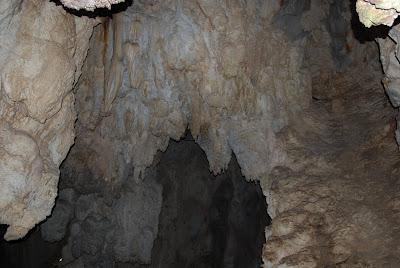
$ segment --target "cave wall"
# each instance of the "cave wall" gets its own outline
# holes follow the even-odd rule
[[[168,3],[137,1],[124,12],[114,15],[114,20],[106,19],[102,25],[96,27],[91,45],[93,53],[89,54],[77,94],[77,108],[79,115],[77,130],[82,138],[77,140],[76,149],[81,151],[88,147],[94,159],[105,151],[112,152],[115,161],[108,161],[99,176],[111,181],[123,177],[125,163],[133,163],[137,177],[143,169],[151,164],[155,153],[166,148],[169,138],[179,139],[188,127],[207,155],[211,170],[218,174],[229,162],[231,151],[235,153],[246,177],[250,179],[260,178],[274,167],[285,163],[286,151],[284,141],[276,136],[292,122],[302,120],[302,113],[309,104],[311,98],[329,99],[351,83],[355,84],[368,76],[367,70],[376,75],[377,61],[372,61],[374,66],[365,66],[365,62],[378,54],[374,43],[361,44],[353,34],[351,4],[346,1],[321,1],[267,2],[260,6],[255,2],[227,6],[224,2],[210,6],[198,6],[189,2],[181,3]],[[220,27],[209,17],[216,21],[223,20]],[[144,152],[140,154],[131,153],[137,151]]]
[[[395,1],[387,1],[372,2],[366,1],[368,2],[358,1],[357,4],[357,10],[360,15],[361,21],[368,27],[380,25],[394,26],[388,31],[388,35],[377,39],[380,49],[380,57],[384,74],[382,82],[385,88],[387,94],[392,104],[396,108],[398,108],[400,104],[400,62],[398,57],[399,51],[399,40],[400,36],[399,31],[399,27],[395,20],[398,17],[400,8],[399,4]],[[398,120],[396,134],[397,143],[400,144],[400,133],[399,122]]]
[[[399,15],[400,11],[400,3],[395,0],[357,0],[357,11],[360,17],[360,21],[367,27],[375,26],[383,24],[383,25],[392,26],[396,19]]]
[[[279,9],[278,3],[273,1],[262,4],[252,1],[248,3],[232,2],[209,3],[185,2],[137,1],[124,12],[116,14],[113,19],[96,28],[92,41],[93,55],[89,51],[88,61],[93,60],[93,64],[87,64],[79,87],[77,108],[80,115],[77,130],[82,136],[74,150],[82,151],[81,146],[89,147],[93,160],[107,152],[114,161],[106,161],[103,170],[96,170],[99,176],[108,180],[118,180],[123,178],[125,163],[133,163],[137,177],[143,169],[151,164],[155,153],[166,148],[169,138],[179,139],[188,128],[207,155],[212,172],[218,173],[228,165],[233,150],[247,178],[257,178],[284,159],[284,153],[275,135],[288,123],[289,117],[307,105],[310,92],[308,77],[302,73],[304,39],[289,41],[283,32],[272,25],[273,18]],[[99,146],[85,146],[86,141]]]
[[[361,22],[367,27],[384,25],[393,27],[386,29],[387,36],[381,36],[377,40],[380,50],[380,58],[384,75],[382,82],[392,105],[398,110],[400,103],[400,68],[399,53],[400,49],[399,44],[400,32],[399,34],[400,26],[396,22],[396,18],[398,17],[400,9],[399,2],[387,0],[375,1],[359,1],[357,3],[357,11],[360,17]],[[398,116],[396,135],[397,143],[400,144],[400,135],[399,118]]]
[[[101,185],[101,181],[86,173],[84,179],[77,178],[74,172],[62,168],[60,191],[52,216],[40,226],[42,237],[47,242],[67,241],[62,251],[62,260],[58,265],[70,267],[80,266],[99,267],[145,267],[260,267],[262,260],[261,256],[262,246],[265,242],[264,229],[270,220],[268,216],[266,202],[259,183],[249,182],[243,177],[235,158],[232,159],[227,169],[222,175],[214,176],[209,170],[209,166],[205,154],[190,136],[178,142],[171,142],[166,152],[157,154],[155,162],[145,171],[143,180],[135,181],[133,171],[119,187]]]
[[[77,110],[79,115],[76,127],[78,138],[67,163],[74,167],[78,173],[88,170],[101,180],[105,180],[116,185],[125,178],[129,168],[134,165],[135,177],[139,178],[142,171],[153,162],[153,158],[158,150],[165,150],[170,138],[177,140],[189,129],[197,142],[206,153],[212,171],[217,174],[227,167],[232,151],[236,156],[244,174],[249,179],[263,179],[274,166],[285,165],[293,160],[287,158],[287,137],[281,134],[292,124],[303,120],[304,113],[312,98],[328,99],[354,84],[370,79],[377,73],[378,61],[365,67],[365,61],[378,55],[376,45],[371,43],[361,44],[353,34],[351,6],[347,1],[298,1],[291,2],[272,1],[263,3],[252,1],[246,3],[236,2],[198,3],[186,2],[137,1],[125,11],[114,15],[112,19],[107,18],[95,28],[83,74],[77,88]],[[75,156],[75,152],[87,158]]]
[[[0,1],[1,10],[0,21],[1,49],[0,58],[1,68],[0,115],[0,222],[10,226],[5,236],[10,240],[21,238],[34,226],[50,215],[57,193],[59,167],[74,141],[74,122],[76,117],[72,87],[77,82],[82,64],[88,48],[88,42],[94,23],[86,18],[77,18],[68,14],[62,9],[47,1]]]
[[[93,173],[105,180],[119,180],[126,176],[125,163],[132,163],[137,177],[146,166],[150,165],[157,150],[165,149],[170,137],[178,139],[188,127],[207,154],[211,169],[217,173],[227,166],[232,150],[237,157],[245,176],[250,179],[260,178],[268,173],[272,167],[284,163],[286,156],[283,141],[276,136],[291,120],[296,121],[310,100],[311,80],[318,81],[324,75],[311,75],[303,60],[307,47],[311,48],[321,40],[332,40],[325,22],[330,7],[335,5],[329,2],[305,1],[285,2],[273,1],[262,3],[255,1],[247,3],[207,3],[178,2],[138,1],[125,12],[115,14],[113,20],[105,19],[96,27],[91,43],[92,51],[103,51],[102,55],[88,54],[86,67],[78,86],[76,84],[87,50],[87,43],[93,27],[99,20],[81,16],[72,16],[53,2],[37,4],[33,1],[17,1],[4,5],[3,38],[11,50],[4,49],[4,63],[19,60],[22,64],[3,65],[2,115],[4,134],[2,139],[4,160],[2,168],[4,198],[2,209],[4,216],[3,222],[15,226],[16,235],[10,235],[10,239],[21,237],[30,227],[44,219],[50,212],[55,196],[59,165],[73,141],[74,114],[72,88],[79,95],[76,109],[80,115],[77,126],[78,136],[76,151],[85,150]],[[319,65],[333,65],[329,49],[321,47],[318,53],[324,60],[309,65],[316,70]],[[36,73],[27,74],[29,79],[20,76],[23,67],[30,71],[33,65],[43,67]],[[24,213],[6,212],[10,204],[20,202]],[[42,209],[24,217],[28,210],[23,208],[38,203],[33,210]],[[20,130],[21,142],[6,140]],[[18,48],[27,52],[27,59],[15,52]],[[338,42],[355,44],[350,36]],[[24,143],[24,152],[17,158],[18,147]],[[24,200],[24,193],[31,195],[36,201]],[[32,12],[38,26],[27,19]],[[16,35],[18,27],[26,29],[25,34]],[[7,74],[14,69],[17,75],[14,80]],[[35,32],[41,29],[35,38],[25,38]],[[104,161],[102,166],[89,161]],[[50,20],[52,12],[59,17]],[[69,49],[65,55],[59,49]]]
[[[42,226],[42,236],[49,240],[60,240],[68,232],[69,243],[64,252],[65,259],[79,265],[96,262],[106,265],[114,253],[120,260],[148,262],[157,232],[158,215],[162,205],[160,187],[150,179],[142,180],[158,151],[166,149],[170,138],[179,140],[188,128],[206,154],[212,172],[220,173],[227,168],[233,151],[246,178],[260,180],[269,205],[268,211],[273,221],[267,232],[263,257],[266,267],[293,266],[317,267],[333,265],[343,266],[396,264],[399,247],[392,229],[399,221],[397,211],[396,153],[390,140],[392,111],[381,93],[379,65],[376,46],[370,42],[360,42],[354,24],[354,3],[350,1],[312,0],[280,1],[177,1],[135,1],[122,12],[99,18],[91,19],[81,13],[72,12],[53,2],[25,0],[0,3],[3,10],[0,27],[2,37],[0,107],[0,195],[0,222],[10,225],[6,239],[17,239],[50,214],[57,191],[58,169],[76,135],[75,143],[64,165],[58,203],[51,218]],[[96,6],[109,6],[112,1],[65,1],[68,7],[92,9]],[[381,46],[383,64],[394,61],[395,42]],[[377,6],[378,1],[357,1],[360,14],[360,3]],[[356,163],[362,170],[349,168],[348,163]],[[141,202],[152,209],[150,214],[140,206]],[[138,218],[135,226],[126,227],[126,223]],[[383,195],[387,205],[377,206]],[[386,71],[388,76],[396,77],[396,71]],[[380,153],[376,158],[371,156],[373,150]],[[359,240],[372,246],[361,247]],[[119,231],[130,234],[112,236]],[[368,221],[381,222],[371,227]],[[133,245],[131,237],[139,237]],[[374,254],[376,248],[385,249]],[[361,237],[348,234],[361,233]]]
[[[105,185],[98,182],[87,173],[77,178],[66,169],[61,175],[60,196],[56,203],[53,214],[48,221],[41,225],[42,238],[48,241],[58,241],[64,237],[68,240],[62,251],[63,260],[61,265],[75,267],[114,267],[116,262],[145,263],[150,263],[153,245],[158,233],[158,225],[162,202],[162,187],[156,180],[156,174],[154,168],[149,170],[145,180],[139,182],[134,180],[133,175],[129,176],[120,187],[115,189],[112,185]],[[85,177],[85,181],[79,180]]]
[[[77,126],[78,139],[65,165],[83,183],[90,177],[98,184],[112,185],[117,190],[133,174],[139,181],[141,172],[153,162],[157,151],[165,149],[170,138],[179,139],[188,127],[196,141],[206,153],[212,171],[217,173],[226,168],[233,150],[247,179],[260,179],[269,204],[269,213],[273,219],[273,225],[266,231],[267,241],[264,253],[264,262],[267,267],[282,265],[317,267],[340,264],[351,265],[374,263],[362,249],[356,250],[357,237],[347,236],[349,232],[366,231],[355,224],[349,227],[346,218],[361,217],[366,219],[377,210],[367,207],[360,215],[350,192],[340,197],[343,188],[357,188],[361,181],[348,182],[338,179],[347,175],[333,170],[344,146],[360,155],[359,148],[367,146],[362,141],[378,139],[389,120],[377,120],[378,115],[388,119],[391,111],[381,107],[385,101],[380,85],[380,69],[377,46],[372,42],[360,43],[354,24],[354,7],[346,1],[299,1],[275,3],[264,3],[265,9],[254,2],[232,2],[228,5],[222,1],[211,5],[172,1],[168,3],[139,1],[95,28],[87,60],[77,92],[77,108],[79,116]],[[358,114],[350,107],[364,105],[359,117],[342,123],[347,114]],[[336,135],[337,130],[329,125],[345,125],[352,130]],[[284,179],[289,175],[279,173],[280,168],[288,169],[293,185]],[[383,111],[374,116],[367,114],[368,109]],[[332,198],[323,194],[325,188],[331,189]],[[324,104],[315,108],[311,99]],[[346,101],[346,98],[360,100],[358,104]],[[367,99],[376,100],[376,104],[368,104]],[[383,248],[391,248],[388,241]],[[337,204],[346,204],[343,209]],[[356,89],[358,94],[350,95]],[[302,191],[310,193],[302,196]]]

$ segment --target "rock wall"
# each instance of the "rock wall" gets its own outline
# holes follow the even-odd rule
[[[399,28],[400,27],[396,26],[389,31],[389,37],[382,39],[377,39],[380,49],[380,56],[384,73],[385,73],[384,77],[382,81],[388,95],[393,106],[397,109],[400,105],[400,63],[397,57],[399,49],[398,41],[400,37]],[[399,120],[397,124],[396,136],[398,144],[400,144],[400,135]]]
[[[303,117],[297,122],[293,122],[281,135],[285,137],[288,158],[293,161],[273,170],[267,179],[262,180],[272,224],[266,231],[267,239],[263,254],[265,267],[372,267],[397,266],[400,262],[397,257],[399,253],[399,239],[394,227],[400,222],[400,218],[397,213],[398,192],[397,165],[398,153],[393,145],[393,111],[382,92],[382,87],[380,83],[381,72],[376,49],[372,43],[361,44],[355,39],[362,37],[362,41],[374,39],[371,31],[358,27],[351,15],[352,6],[344,2],[337,1],[328,7],[321,6],[317,9],[327,11],[328,23],[323,23],[312,32],[310,36],[324,36],[310,46],[312,52],[322,51],[317,57],[310,59],[317,64],[313,72],[313,101],[309,108],[302,112]],[[322,66],[320,59],[329,64]],[[320,39],[324,42],[319,47]]]
[[[0,32],[2,36],[1,52],[0,125],[0,222],[10,225],[6,239],[18,239],[50,213],[57,192],[58,168],[73,143],[75,112],[78,116],[75,144],[63,167],[60,197],[53,216],[43,225],[42,236],[49,240],[60,240],[68,233],[68,243],[63,254],[69,265],[102,265],[108,268],[113,255],[123,261],[149,263],[155,237],[162,200],[160,187],[150,179],[141,180],[159,150],[165,150],[170,139],[179,140],[188,128],[205,153],[215,175],[227,168],[233,151],[246,178],[260,180],[269,205],[268,210],[273,222],[267,230],[263,258],[266,267],[352,267],[398,265],[399,248],[395,226],[399,225],[398,203],[398,157],[390,137],[392,112],[381,91],[379,66],[375,44],[358,42],[352,16],[353,6],[346,1],[323,0],[265,1],[207,1],[151,0],[134,2],[125,11],[94,20],[70,14],[52,2],[30,0],[1,2]],[[381,42],[383,64],[388,78],[385,83],[392,100],[396,103],[396,50],[397,36],[393,28],[390,39]],[[113,1],[65,1],[65,5],[76,9],[109,6]],[[362,14],[361,4],[386,9],[382,1],[358,1],[357,9]],[[384,22],[390,24],[396,15],[390,6],[390,18]]]
[[[196,141],[206,153],[212,171],[217,173],[226,168],[233,150],[247,179],[260,179],[269,204],[269,212],[274,221],[268,230],[264,256],[265,267],[293,266],[316,267],[331,265],[378,265],[387,260],[397,263],[396,250],[390,250],[379,258],[371,258],[368,250],[358,249],[357,239],[344,234],[359,231],[365,233],[366,241],[376,239],[383,248],[392,249],[392,242],[384,243],[360,227],[371,217],[376,217],[377,207],[367,205],[360,213],[351,191],[341,191],[347,188],[356,189],[375,178],[365,174],[333,170],[345,170],[342,163],[357,161],[357,165],[363,166],[368,161],[362,157],[367,143],[381,143],[382,130],[387,134],[389,121],[392,115],[390,108],[381,109],[385,102],[379,82],[381,76],[377,48],[374,43],[362,43],[356,39],[360,29],[354,29],[352,11],[354,7],[345,1],[305,1],[256,3],[233,1],[229,5],[224,1],[207,5],[208,2],[143,2],[135,2],[126,12],[114,15],[113,20],[107,19],[95,29],[87,61],[77,95],[77,108],[79,116],[77,127],[78,138],[65,167],[73,172],[76,185],[91,185],[91,191],[101,191],[102,187],[112,187],[116,192],[133,174],[137,180],[145,168],[153,162],[157,151],[165,149],[170,138],[179,139],[188,127]],[[374,200],[373,188],[359,190],[361,200]],[[276,175],[277,165],[295,174],[287,182],[285,173]],[[387,219],[392,208],[387,207],[382,217],[393,227],[397,219]],[[390,230],[381,231],[382,237],[393,235]],[[328,188],[333,197],[325,197],[324,190]],[[374,115],[367,113],[369,109],[382,111]],[[349,181],[340,180],[341,176],[355,178]],[[351,217],[361,218],[347,225]],[[364,105],[359,111],[352,108]],[[388,189],[391,181],[382,188]],[[390,165],[381,166],[393,170]],[[294,196],[289,202],[286,196]],[[355,89],[358,94],[349,94]]]
[[[1,70],[0,111],[0,222],[10,225],[5,237],[10,240],[21,238],[35,225],[50,215],[57,193],[57,185],[60,165],[74,141],[74,122],[76,118],[72,90],[79,77],[82,64],[88,48],[88,42],[94,23],[86,18],[75,18],[53,3],[31,0],[33,1],[0,1],[1,10],[0,21],[1,49],[0,58]]]
[[[158,154],[155,163],[145,171],[144,179],[136,182],[131,174],[124,182],[121,188],[112,189],[100,186],[97,179],[98,190],[92,190],[97,181],[92,181],[90,175],[86,173],[86,180],[77,181],[75,174],[63,170],[61,177],[61,192],[52,216],[41,227],[42,237],[49,241],[57,241],[66,236],[68,241],[62,252],[62,260],[58,265],[70,267],[127,267],[145,268],[158,267],[236,267],[261,267],[261,249],[265,240],[264,229],[268,222],[266,203],[259,183],[247,182],[241,173],[235,158],[232,159],[226,172],[218,176],[214,176],[208,171],[209,166],[204,153],[190,137],[178,142],[171,142],[166,152]]]
[[[61,177],[71,181],[62,181],[60,196],[55,207],[53,216],[41,226],[42,237],[48,241],[58,241],[66,236],[67,242],[63,249],[62,254],[63,259],[61,264],[70,267],[114,267],[115,262],[150,263],[153,245],[158,233],[158,226],[162,200],[162,186],[156,181],[155,170],[149,171],[145,181],[136,182],[130,175],[123,184],[121,188],[113,189],[95,181],[87,173],[85,181],[75,181],[74,173],[65,173]],[[93,190],[92,186],[96,186],[98,190]]]
[[[394,111],[382,93],[378,77],[376,74],[374,79],[366,79],[360,84],[356,83],[341,94],[328,101],[317,101],[312,106],[308,117],[302,126],[308,125],[307,130],[302,130],[301,126],[297,127],[297,132],[290,135],[303,146],[294,145],[289,147],[294,157],[302,159],[297,163],[298,171],[292,166],[279,167],[272,171],[272,182],[265,186],[272,225],[267,231],[267,243],[264,249],[264,260],[268,267],[278,267],[286,265],[290,267],[375,267],[396,266],[400,263],[399,257],[399,239],[396,228],[400,221],[398,204],[399,200],[398,155],[393,136],[394,125],[393,120]]]
[[[380,58],[384,74],[384,77],[382,81],[388,96],[393,106],[397,109],[400,105],[400,62],[398,57],[400,49],[399,43],[400,37],[400,28],[398,25],[394,25],[388,32],[388,36],[381,38],[377,38],[380,50]],[[400,4],[396,1],[380,0],[382,1],[357,1],[357,11],[361,20],[366,27],[371,27],[371,25],[379,25],[383,24],[388,26],[392,26],[400,11]],[[399,122],[398,120],[396,134],[397,141],[400,145],[400,133]],[[365,5],[369,6],[364,9],[362,7]]]
[[[287,124],[290,117],[307,105],[310,97],[310,83],[308,75],[302,72],[305,39],[291,40],[279,29],[273,26],[273,19],[279,10],[278,2],[273,1],[260,4],[254,0],[247,3],[222,1],[217,3],[184,1],[152,2],[137,1],[123,13],[116,14],[112,20],[108,20],[96,28],[87,62],[77,95],[79,119],[77,127],[80,138],[74,150],[81,151],[89,147],[92,162],[104,161],[103,168],[95,170],[97,176],[104,180],[113,181],[123,179],[126,166],[134,165],[136,177],[153,162],[153,157],[158,150],[165,150],[170,138],[179,139],[188,128],[207,155],[211,170],[217,174],[228,165],[232,150],[237,157],[245,176],[250,179],[259,177],[284,160],[285,155],[275,135]],[[116,161],[100,160],[106,153],[108,158]]]
[[[395,0],[357,0],[357,11],[359,15],[360,20],[365,26],[369,27],[378,25],[383,24],[388,26],[392,26],[395,20],[399,16],[400,10],[400,3]]]
[[[150,262],[149,255],[157,230],[157,219],[143,210],[141,216],[150,235],[138,240],[148,244],[141,249],[148,255],[143,255],[126,241],[120,248],[129,251],[132,256],[115,254],[114,237],[128,238],[127,233],[136,234],[140,229],[134,225],[120,235],[113,233],[131,220],[125,217],[120,225],[115,222],[115,214],[122,210],[113,204],[114,200],[132,191],[149,192],[148,188],[139,186],[150,183],[151,179],[139,180],[145,169],[153,163],[157,151],[166,149],[170,138],[179,140],[188,127],[196,141],[206,153],[212,172],[218,173],[227,168],[233,151],[237,157],[243,172],[248,179],[260,177],[286,158],[276,134],[288,124],[290,118],[308,104],[311,94],[309,73],[302,73],[305,35],[293,40],[282,30],[273,26],[274,16],[279,14],[279,3],[273,1],[260,5],[254,1],[247,3],[222,1],[217,3],[187,1],[153,2],[137,1],[123,13],[114,14],[112,19],[106,18],[95,29],[90,43],[90,47],[76,95],[77,101],[76,106],[78,114],[76,142],[64,166],[60,189],[73,189],[78,194],[75,200],[91,198],[85,204],[99,204],[100,208],[78,221],[71,213],[75,207],[86,207],[84,203],[76,203],[58,217],[57,223],[62,223],[67,218],[72,221],[70,240],[63,254],[65,262],[106,265],[114,260],[146,263]],[[125,205],[134,210],[143,200],[133,200]],[[62,228],[50,239],[59,239],[59,233],[67,230]],[[155,205],[147,204],[155,212],[159,211]],[[90,220],[90,214],[97,220]]]

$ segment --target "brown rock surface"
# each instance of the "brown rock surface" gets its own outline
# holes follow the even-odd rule
[[[381,92],[379,82],[368,85],[364,84],[362,89],[356,84],[342,95],[326,103],[315,103],[311,109],[314,115],[306,120],[309,127],[307,131],[298,129],[302,133],[292,134],[293,139],[301,142],[301,148],[294,146],[290,149],[297,160],[296,167],[279,167],[272,172],[265,185],[269,213],[272,218],[272,225],[267,228],[267,240],[263,254],[266,267],[395,267],[399,265],[400,239],[397,228],[400,222],[398,210],[400,184],[399,177],[399,159],[393,136],[393,112]]]
[[[357,0],[357,11],[359,15],[360,20],[365,26],[369,27],[378,25],[383,24],[388,26],[392,26],[395,20],[399,16],[400,10],[400,2],[396,0]]]
[[[72,89],[79,76],[79,71],[87,50],[88,40],[91,33],[92,23],[87,19],[74,18],[53,3],[33,0],[29,1],[11,1],[1,7],[5,9],[1,14],[1,50],[0,129],[0,222],[10,225],[5,239],[17,239],[24,236],[34,225],[42,221],[50,214],[57,193],[58,169],[74,140],[74,122],[76,118]]]
[[[57,193],[58,169],[74,140],[74,123],[77,113],[76,142],[64,166],[71,192],[81,195],[78,203],[84,204],[74,217],[91,218],[89,223],[108,230],[112,221],[90,217],[89,212],[111,215],[126,210],[129,217],[118,216],[121,226],[144,211],[128,206],[128,202],[139,203],[141,196],[129,194],[119,200],[115,211],[111,211],[110,197],[118,196],[128,178],[135,177],[132,193],[154,191],[154,196],[145,203],[154,206],[152,215],[143,212],[143,229],[156,227],[157,212],[162,204],[158,185],[145,185],[139,179],[145,168],[151,165],[157,152],[166,148],[170,139],[180,139],[188,128],[207,156],[211,171],[218,174],[227,167],[233,151],[246,178],[260,180],[268,202],[272,224],[267,230],[263,257],[266,267],[396,267],[400,262],[399,230],[399,157],[392,134],[393,112],[381,90],[378,52],[372,43],[358,43],[351,28],[351,13],[346,1],[255,1],[191,1],[135,1],[126,11],[101,19],[99,25],[86,17],[73,16],[51,2],[34,0],[1,2],[0,25],[1,43],[0,136],[0,222],[10,225],[5,238],[17,239],[50,214]],[[397,105],[397,35],[395,27],[385,41],[380,41],[382,61],[386,75],[385,85],[393,103]],[[67,7],[92,9],[108,5],[114,1],[65,1]],[[87,231],[81,241],[89,255],[98,249],[85,242],[95,241],[99,247],[104,245],[95,232]],[[146,241],[146,249],[141,252],[144,262],[149,262],[152,241]],[[382,1],[361,1],[365,4],[385,9]],[[132,252],[118,251],[126,259],[136,259]],[[71,248],[70,260],[81,264],[83,259],[75,259]],[[71,226],[71,231],[85,229],[76,223]],[[149,239],[154,239],[156,230],[152,231]],[[117,236],[124,238],[124,228]]]

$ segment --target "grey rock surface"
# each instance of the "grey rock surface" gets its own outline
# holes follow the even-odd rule
[[[57,206],[53,208],[53,212],[50,218],[48,219],[40,226],[42,238],[47,241],[52,242],[59,241],[63,239],[66,234],[69,221],[72,219],[74,211],[74,207],[77,195],[73,189],[63,189],[59,194],[57,198],[56,205]]]
[[[63,250],[63,264],[73,267],[77,261],[89,267],[110,267],[116,262],[129,262],[150,263],[153,243],[158,233],[158,225],[162,199],[162,187],[150,175],[145,181],[135,182],[132,177],[119,188],[113,190],[113,197],[111,202],[104,194],[108,189],[100,193],[78,193],[72,208],[73,214],[64,224],[68,224],[69,232],[68,241]],[[53,239],[59,238],[59,225],[58,228],[46,228],[44,234]],[[55,222],[52,217],[59,217],[56,212],[47,220],[52,227]],[[59,205],[63,205],[63,200],[58,198],[55,211],[60,210]]]

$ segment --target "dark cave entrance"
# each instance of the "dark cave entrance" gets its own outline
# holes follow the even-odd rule
[[[163,153],[157,167],[157,179],[163,186],[163,203],[160,218],[158,237],[155,242],[152,255],[152,267],[216,267],[259,268],[262,264],[261,254],[262,247],[265,242],[265,227],[270,224],[270,219],[267,213],[267,205],[259,183],[246,181],[242,174],[239,166],[235,157],[232,158],[228,168],[223,174],[215,176],[210,173],[206,155],[190,136],[189,136],[179,142],[171,141],[167,151]]]
[[[143,190],[146,196],[148,188],[139,185],[131,178],[121,184],[119,188],[110,191],[108,187],[101,183],[93,188],[93,183],[100,178],[94,178],[87,174],[80,176],[63,167],[60,184],[60,193],[51,217],[33,230],[23,240],[12,242],[0,241],[0,267],[40,268],[45,267],[84,267],[183,268],[187,267],[210,268],[259,268],[262,264],[262,248],[265,241],[265,227],[271,223],[267,211],[267,205],[259,183],[246,181],[234,155],[227,169],[222,175],[214,176],[209,170],[209,165],[205,154],[189,135],[180,141],[171,141],[166,151],[158,154],[158,161],[147,170],[143,182],[162,188],[162,202],[158,220],[158,230],[150,253],[143,253],[145,249],[132,248],[132,240],[144,240],[135,235],[138,229],[130,216],[125,217],[126,210],[133,205],[129,198],[125,199],[120,196],[136,194]],[[144,217],[141,221],[151,221],[147,211],[154,209],[143,201],[142,210],[135,208],[136,213]],[[135,257],[136,252],[151,255],[151,263],[144,264],[139,257]],[[127,230],[120,232],[121,226],[118,222],[123,214],[123,224],[130,225]],[[126,189],[134,187],[138,189],[127,193]],[[124,252],[128,252],[129,260],[124,260]],[[66,226],[63,234],[61,224]],[[121,200],[129,200],[124,202],[121,209]],[[3,225],[2,234],[7,229]],[[45,241],[47,236],[52,242]],[[141,245],[150,241],[141,241]],[[146,200],[141,197],[135,200]],[[43,235],[43,228],[47,228]]]

